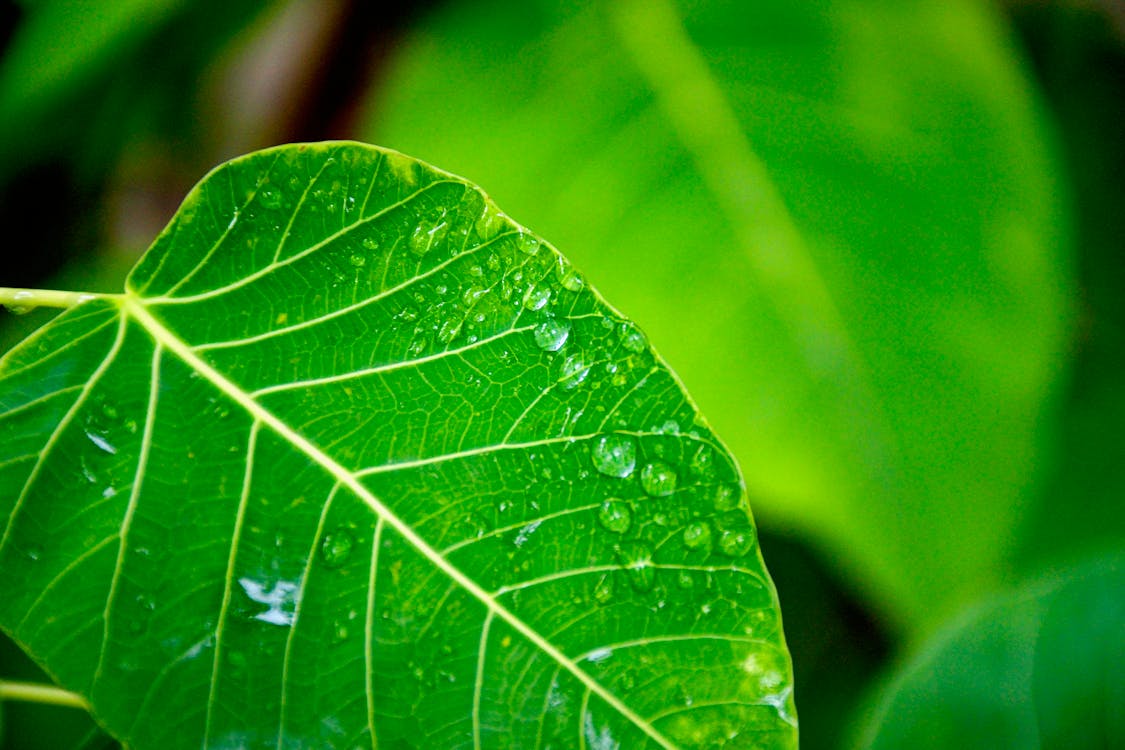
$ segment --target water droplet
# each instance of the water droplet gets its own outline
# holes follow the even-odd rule
[[[277,209],[281,206],[282,200],[282,196],[279,190],[272,186],[267,185],[259,193],[259,200],[265,208],[272,210]]]
[[[351,255],[349,260],[352,266],[359,268],[363,267],[366,263],[366,257],[360,254],[356,253]]]
[[[354,539],[349,531],[341,529],[325,535],[320,546],[321,559],[328,568],[337,568],[343,565],[349,557],[354,545]]]
[[[632,520],[632,512],[626,502],[616,498],[610,498],[603,503],[599,510],[598,521],[607,531],[618,534],[623,534],[630,528]]]
[[[445,319],[442,323],[438,330],[437,339],[443,344],[448,344],[452,342],[461,331],[462,321],[453,319]]]
[[[615,553],[619,562],[625,570],[627,579],[632,587],[639,592],[647,592],[653,588],[655,581],[655,570],[652,565],[652,550],[646,544],[639,542],[625,543],[615,547]]]
[[[613,598],[614,592],[613,579],[608,575],[601,578],[595,587],[593,595],[596,602],[602,605],[607,605]]]
[[[587,660],[593,663],[600,663],[612,657],[613,651],[610,647],[600,647],[590,652],[587,658]]]
[[[556,277],[558,281],[563,288],[573,292],[579,292],[584,286],[584,280],[568,261],[559,256],[559,261],[556,267]]]
[[[517,241],[517,246],[520,251],[529,255],[537,255],[541,247],[541,243],[537,238],[530,234],[522,231],[518,236]]]
[[[690,572],[686,570],[679,570],[677,577],[677,584],[682,589],[690,589],[694,587],[694,579]]]
[[[646,340],[644,334],[632,323],[626,322],[621,325],[619,332],[619,337],[623,347],[627,350],[636,353],[642,352],[646,345]]]
[[[568,323],[551,318],[545,321],[534,329],[534,338],[537,345],[545,351],[559,351],[565,344],[571,331]]]
[[[514,540],[514,545],[518,548],[522,548],[528,541],[538,528],[542,522],[541,518],[521,528]]]
[[[424,353],[428,347],[429,344],[428,337],[424,335],[420,335],[412,341],[408,349],[408,355],[412,357],[417,357]]]
[[[680,426],[678,422],[674,420],[666,420],[656,432],[661,434],[680,435]]]
[[[712,534],[709,524],[705,521],[694,522],[685,527],[683,534],[683,541],[685,546],[691,549],[705,548],[710,546]]]
[[[280,580],[270,584],[247,577],[239,578],[239,583],[248,597],[257,603],[266,605],[268,609],[253,615],[255,619],[272,624],[282,626],[288,626],[292,624],[295,614],[295,610],[299,587],[297,583],[293,581]]]
[[[690,468],[693,475],[700,477],[706,477],[711,476],[714,472],[714,451],[710,446],[702,445],[697,450],[691,459]]]
[[[86,431],[86,435],[92,443],[107,454],[113,455],[117,453],[117,449],[103,436],[91,431]]]
[[[525,295],[523,305],[527,310],[536,311],[542,309],[549,302],[551,291],[549,287],[542,287],[537,289],[531,286]]]
[[[462,293],[461,298],[462,303],[467,307],[471,307],[490,290],[480,286],[472,285],[465,288]]]
[[[737,487],[729,485],[720,485],[715,488],[713,500],[716,511],[726,511],[734,509],[738,506],[740,498],[740,493]]]
[[[589,373],[591,366],[586,363],[585,359],[581,353],[576,353],[567,358],[563,363],[560,377],[560,381],[567,390],[573,389],[579,385],[585,380]]]
[[[658,497],[670,495],[675,491],[678,477],[674,469],[662,461],[653,461],[642,469],[640,477],[642,486],[645,492],[651,496]]]
[[[42,548],[36,545],[33,545],[25,548],[24,553],[27,558],[32,561],[38,561],[42,555]]]
[[[363,248],[370,251],[374,251],[378,249],[379,245],[378,241],[373,237],[366,237],[362,240],[361,244]]]
[[[632,438],[625,435],[611,434],[602,436],[595,441],[592,452],[592,457],[595,468],[601,473],[612,477],[625,478],[633,473],[636,461],[636,447]]]
[[[719,537],[718,548],[725,555],[735,558],[745,556],[754,546],[754,535],[752,530],[748,528],[742,529],[730,529],[722,531]]]
[[[488,240],[494,237],[503,226],[503,215],[486,204],[480,216],[475,223],[475,229],[482,240]]]

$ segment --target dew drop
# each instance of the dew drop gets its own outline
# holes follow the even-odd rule
[[[707,522],[703,521],[694,522],[685,527],[683,533],[683,541],[685,546],[691,549],[698,549],[710,546],[712,534],[710,526]]]
[[[625,570],[627,579],[632,587],[639,592],[647,592],[653,588],[655,581],[655,570],[652,564],[652,550],[645,543],[635,542],[620,545],[614,549],[619,562]]]
[[[528,289],[525,295],[523,303],[524,308],[531,311],[536,311],[542,309],[549,302],[551,291],[549,287],[542,287],[537,289],[532,287]]]
[[[86,435],[91,442],[101,450],[106,453],[113,455],[117,453],[117,448],[110,443],[105,437],[94,432],[86,431]]]
[[[598,521],[606,530],[616,534],[623,534],[630,528],[632,520],[632,512],[626,502],[616,498],[610,498],[603,503],[598,512]]]
[[[366,263],[366,257],[360,254],[356,253],[351,255],[349,259],[350,262],[353,267],[359,268],[363,267]]]
[[[584,286],[584,280],[580,274],[576,271],[570,263],[560,256],[558,265],[556,267],[556,277],[559,283],[563,288],[573,292],[581,291]]]
[[[281,580],[268,584],[249,577],[239,578],[239,583],[248,597],[257,603],[266,605],[268,609],[254,615],[254,619],[280,626],[288,626],[292,624],[295,614],[296,603],[299,587],[297,582]]]
[[[565,344],[571,331],[568,323],[551,318],[545,321],[534,329],[534,338],[537,345],[544,351],[559,351]]]
[[[362,240],[361,244],[363,248],[370,251],[374,251],[378,249],[379,245],[378,241],[372,237],[367,237]]]
[[[601,605],[605,605],[612,601],[614,594],[613,579],[608,575],[601,578],[595,587],[593,594],[595,601]]]
[[[690,463],[690,469],[693,475],[700,477],[706,477],[711,476],[714,472],[714,450],[709,446],[705,445],[701,445],[694,454]]]
[[[260,201],[265,208],[272,210],[278,209],[281,205],[282,201],[282,196],[279,190],[272,186],[268,185],[260,191],[259,196]]]
[[[748,528],[725,530],[719,535],[718,548],[725,555],[736,558],[745,556],[754,546],[754,535],[752,530]]]
[[[740,493],[736,487],[729,485],[720,485],[715,488],[713,499],[714,506],[717,511],[727,511],[735,508],[739,505]]]
[[[619,330],[619,337],[623,347],[627,350],[636,353],[643,351],[646,345],[646,340],[644,334],[633,323],[625,322],[621,326]]]
[[[604,475],[620,478],[625,478],[633,473],[636,461],[636,447],[632,438],[625,435],[611,434],[602,436],[595,441],[592,452],[592,457],[595,468]]]
[[[640,477],[642,486],[645,492],[651,496],[658,497],[670,495],[675,491],[678,477],[674,469],[663,461],[654,461],[642,468]]]
[[[328,568],[337,568],[343,565],[349,557],[354,545],[354,539],[349,531],[341,529],[325,535],[320,546],[321,559]]]
[[[530,234],[522,231],[518,236],[517,242],[517,246],[520,251],[529,255],[537,255],[541,247],[541,243],[537,238]]]
[[[570,390],[575,388],[583,382],[587,377],[591,368],[581,353],[575,353],[566,359],[563,363],[560,377],[560,381],[565,389]]]
[[[443,344],[448,344],[452,342],[461,331],[462,321],[451,319],[446,319],[439,328],[437,336],[438,340]]]

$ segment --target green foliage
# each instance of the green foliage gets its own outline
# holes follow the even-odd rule
[[[62,685],[87,697],[97,720],[129,747],[388,745],[418,747],[708,747],[727,742],[758,747],[796,746],[791,677],[774,591],[761,560],[744,488],[733,460],[637,327],[609,306],[552,247],[506,218],[475,186],[391,151],[339,143],[275,148],[224,164],[200,183],[131,274],[124,295],[33,294],[28,298],[72,307],[0,360],[0,499],[2,512],[0,624]]]
[[[991,599],[936,637],[930,646],[904,668],[883,698],[859,746],[879,750],[906,747],[935,750],[953,747],[986,750],[1003,747],[1047,747],[1111,748],[1125,745],[1125,656],[1121,627],[1125,619],[1125,559],[1113,557],[1096,561],[1046,580],[1027,584],[1015,593]]]
[[[1025,82],[987,5],[975,2],[762,1],[574,3],[540,0],[529,4],[453,2],[434,14],[408,39],[372,102],[367,137],[437,161],[488,186],[500,200],[552,237],[656,338],[733,448],[764,517],[819,538],[887,612],[914,633],[927,629],[965,599],[996,585],[1018,544],[1015,528],[1044,463],[1041,425],[1066,344],[1069,275],[1062,189]]]

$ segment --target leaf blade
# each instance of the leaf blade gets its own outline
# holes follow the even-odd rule
[[[49,649],[34,626],[14,631],[64,684],[80,686],[112,732],[134,746],[354,744],[378,741],[467,746],[513,737],[546,746],[563,740],[668,747],[704,745],[717,730],[788,746],[795,738],[788,660],[771,585],[761,564],[737,468],[642,335],[579,279],[555,250],[497,213],[477,188],[397,154],[347,143],[276,148],[231,162],[205,178],[130,277],[125,296],[94,302],[119,320],[111,377],[90,380],[93,401],[67,451],[88,476],[60,464],[76,503],[101,513],[104,531],[76,564],[63,546],[50,548],[51,567],[78,565],[102,583],[88,587],[81,660],[70,641]],[[688,685],[689,656],[713,667],[712,679]],[[0,571],[29,567],[0,545]],[[269,194],[277,179],[296,176],[289,198]],[[28,519],[12,514],[14,534],[33,537]],[[687,526],[707,527],[708,544],[684,536]],[[60,316],[58,331],[87,312],[80,306]],[[0,626],[27,614],[4,604]],[[34,510],[51,518],[44,492]]]

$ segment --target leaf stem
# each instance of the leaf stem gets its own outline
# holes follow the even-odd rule
[[[55,686],[46,684],[8,681],[0,680],[0,701],[22,701],[76,708],[88,710],[89,706],[85,699],[79,695]]]
[[[112,297],[118,295],[110,295],[79,292],[37,289],[31,289],[0,287],[0,303],[18,313],[40,307],[63,308],[72,308],[84,302],[103,297]]]

